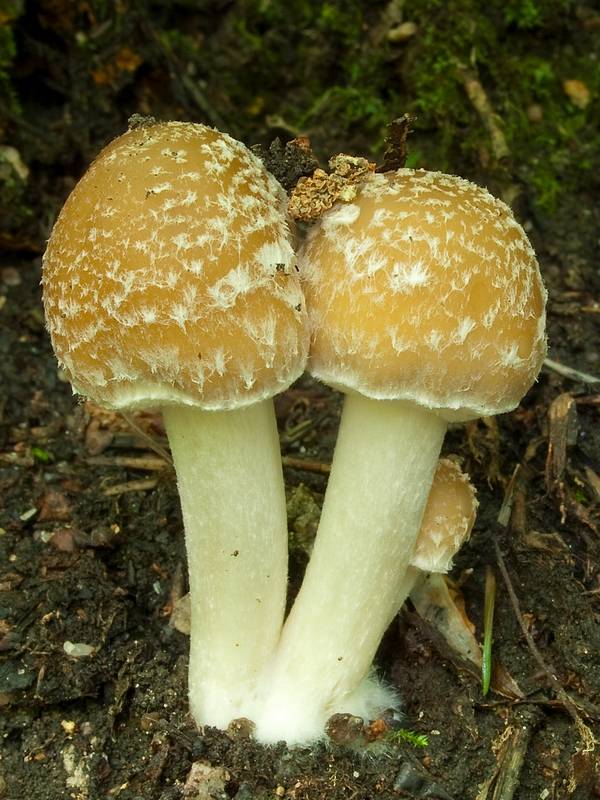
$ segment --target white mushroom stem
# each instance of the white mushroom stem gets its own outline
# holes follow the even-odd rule
[[[163,414],[175,466],[185,529],[191,600],[191,630],[189,676],[189,692],[192,715],[198,724],[210,724],[224,729],[233,718],[252,717],[258,675],[272,656],[280,634],[284,614],[287,582],[287,520],[280,452],[273,404],[270,399],[240,410],[228,411],[205,411],[188,407],[164,407]]]
[[[284,739],[289,743],[308,741],[322,735],[324,723],[331,714],[341,712],[368,714],[382,698],[376,683],[362,685],[386,628],[399,607],[399,584],[406,572],[412,554],[447,425],[440,417],[409,402],[372,400],[356,394],[346,396],[332,467],[314,548],[301,589],[283,631],[281,642],[265,683],[265,699],[257,719],[257,738],[266,742]]]

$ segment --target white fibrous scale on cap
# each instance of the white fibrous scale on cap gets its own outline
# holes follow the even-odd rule
[[[76,390],[108,406],[119,408],[179,402],[210,409],[236,408],[277,393],[302,372],[307,350],[306,314],[286,218],[287,199],[284,191],[249,149],[229,136],[202,125],[173,122],[130,130],[104,149],[70,195],[53,230],[43,262],[44,308],[55,352]]]
[[[438,464],[410,564],[426,572],[447,573],[452,566],[452,559],[470,535],[475,519],[478,503],[475,496],[475,491],[467,475],[462,472],[457,464],[449,459],[441,459]]]
[[[310,369],[315,376],[345,391],[356,391],[375,399],[403,399],[417,402],[453,420],[512,410],[536,378],[545,354],[545,293],[535,255],[524,231],[506,205],[469,181],[440,173],[403,169],[390,173],[368,175],[350,205],[338,203],[311,228],[298,259],[304,281],[312,337]]]

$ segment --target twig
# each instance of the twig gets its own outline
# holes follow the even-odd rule
[[[138,480],[112,485],[102,492],[106,496],[115,496],[134,491],[147,491],[156,487],[158,481],[154,478]]]
[[[133,418],[128,413],[121,411],[120,413],[128,424],[136,433],[140,437],[147,443],[150,448],[169,464],[172,466],[173,462],[171,457],[168,451],[162,447],[137,424]]]
[[[510,521],[512,515],[513,505],[515,497],[515,491],[520,473],[522,468],[521,464],[517,464],[512,474],[506,489],[501,507],[497,517],[498,523],[503,527],[507,527]]]
[[[586,383],[600,383],[600,378],[584,372],[575,369],[547,357],[544,361],[544,366],[561,375],[575,381]]]
[[[584,396],[576,397],[575,400],[576,404],[581,405],[587,405],[591,406],[600,405],[600,395],[593,395],[589,396]]]
[[[288,444],[300,440],[311,430],[318,426],[331,415],[331,410],[325,409],[324,411],[308,419],[304,419],[290,427],[286,426],[281,438],[283,444]]]
[[[519,601],[514,589],[502,554],[496,537],[494,537],[494,547],[498,564],[516,617],[531,653],[542,671],[547,677],[565,708],[576,723],[582,723],[576,708],[551,668],[546,664],[531,635],[524,621]]]
[[[94,456],[86,459],[86,463],[93,466],[106,466],[128,468],[143,471],[162,471],[170,466],[163,458],[147,457],[111,456]]]
[[[501,735],[499,741],[492,744],[492,748],[497,755],[497,764],[493,774],[481,787],[476,800],[513,800],[515,793],[519,787],[522,769],[530,742],[535,729],[539,723],[540,715],[538,709],[533,706],[523,709],[517,716],[517,720],[509,722],[507,727]]]
[[[283,456],[282,461],[283,465],[293,469],[302,470],[309,472],[313,472],[326,475],[329,475],[332,466],[328,463],[306,460],[296,458],[287,456]]]
[[[495,112],[483,87],[477,76],[461,62],[456,62],[457,71],[469,100],[481,119],[490,137],[493,154],[496,160],[500,161],[510,156],[510,152],[502,129],[499,116]]]

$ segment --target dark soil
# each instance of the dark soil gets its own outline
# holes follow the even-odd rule
[[[544,0],[457,4],[451,23],[442,3],[221,2],[156,4],[11,0],[0,5],[0,475],[0,792],[1,800],[175,800],[186,798],[449,798],[456,800],[550,800],[599,797],[600,673],[600,381],[600,277],[598,262],[600,139],[598,123],[600,15],[592,5]],[[147,438],[164,444],[160,418],[147,414],[135,419],[144,439],[121,418],[77,400],[59,374],[44,327],[39,287],[41,254],[54,218],[69,190],[103,143],[123,130],[132,112],[214,123],[251,144],[308,133],[322,162],[340,150],[380,159],[386,122],[408,110],[419,114],[409,145],[409,164],[447,169],[475,178],[511,202],[536,247],[550,296],[548,328],[551,358],[575,374],[546,367],[517,412],[452,428],[443,449],[458,455],[479,491],[480,508],[474,534],[460,554],[453,574],[481,640],[486,567],[498,578],[493,653],[497,690],[516,680],[521,696],[502,689],[482,696],[480,676],[407,604],[386,635],[377,663],[404,696],[405,728],[428,737],[424,748],[385,733],[368,746],[322,743],[310,748],[261,747],[241,731],[196,730],[187,710],[187,637],[169,624],[173,605],[185,591],[185,555],[174,475],[158,463]],[[292,591],[298,586],[325,485],[339,414],[339,396],[305,378],[277,401],[290,505]],[[499,566],[504,562],[534,648],[526,640]],[[488,115],[466,91],[465,69],[487,95]],[[399,44],[390,42],[390,31],[410,21],[418,28]],[[183,791],[187,780],[205,764],[203,789]],[[496,521],[505,496],[513,503],[507,525]],[[507,152],[498,149],[493,126],[502,130]]]

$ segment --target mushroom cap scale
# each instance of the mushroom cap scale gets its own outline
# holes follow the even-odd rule
[[[512,410],[536,378],[545,354],[545,293],[533,248],[508,207],[480,187],[458,177],[420,170],[401,169],[396,172],[368,175],[352,203],[338,203],[311,228],[298,258],[309,312],[312,341],[308,367],[314,376],[344,391],[356,391],[370,398],[412,400],[448,418],[461,420]]]
[[[108,407],[123,408],[181,403],[207,409],[234,409],[271,396],[289,385],[304,369],[308,343],[305,308],[286,219],[286,193],[245,145],[209,127],[192,123],[170,122],[131,130],[114,140],[102,151],[71,193],[54,227],[43,261],[43,283],[46,318],[55,352],[76,391]]]

